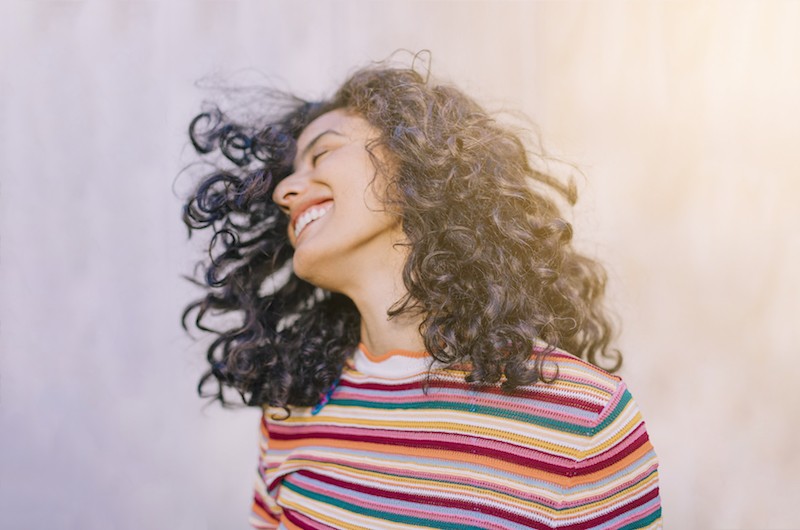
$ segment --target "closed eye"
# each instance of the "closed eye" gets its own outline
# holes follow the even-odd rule
[[[330,151],[326,149],[321,151],[313,156],[312,155],[311,161],[312,167],[316,167],[318,159],[329,152]]]

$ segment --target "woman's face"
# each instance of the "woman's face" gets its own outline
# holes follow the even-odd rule
[[[361,117],[343,109],[327,112],[309,124],[298,138],[294,172],[278,184],[272,198],[290,217],[288,237],[295,250],[293,261],[295,274],[317,286],[338,292],[346,292],[348,283],[358,280],[361,270],[386,256],[403,237],[399,219],[386,211],[379,195],[385,191],[385,178],[378,174],[366,146],[379,132]],[[380,153],[374,155],[382,161]]]

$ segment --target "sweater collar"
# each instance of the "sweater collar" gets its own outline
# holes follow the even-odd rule
[[[392,350],[381,356],[373,355],[362,342],[355,351],[352,359],[353,367],[357,371],[368,375],[391,379],[400,379],[428,372],[434,359],[426,352],[417,352],[399,349]]]

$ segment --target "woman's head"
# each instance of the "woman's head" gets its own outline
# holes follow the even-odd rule
[[[289,216],[288,237],[294,249],[293,270],[296,275],[318,287],[354,298],[365,279],[388,254],[396,254],[399,260],[405,254],[399,246],[403,239],[399,216],[387,210],[379,190],[387,180],[384,154],[371,148],[379,132],[359,115],[345,108],[338,108],[316,117],[299,135],[291,174],[277,184],[271,199]],[[377,172],[376,162],[380,163],[383,171]]]
[[[212,256],[207,266],[208,295],[186,310],[199,309],[195,322],[200,328],[212,309],[241,314],[243,322],[220,334],[207,353],[212,366],[204,381],[213,378],[242,392],[251,404],[312,404],[337,375],[347,355],[357,345],[359,316],[353,304],[315,262],[334,254],[347,266],[347,252],[372,249],[361,245],[375,234],[406,252],[402,278],[408,294],[394,305],[389,315],[413,311],[423,316],[421,331],[428,351],[443,363],[470,362],[473,380],[488,383],[502,381],[508,389],[541,379],[542,351],[530,362],[537,340],[589,359],[606,354],[611,330],[601,302],[606,277],[600,265],[576,252],[570,244],[571,226],[560,216],[556,195],[575,201],[571,187],[537,170],[519,135],[502,125],[459,89],[429,82],[414,70],[378,66],[356,71],[328,101],[312,103],[296,100],[292,109],[270,123],[236,124],[217,111],[197,117],[190,132],[195,146],[204,154],[219,149],[232,164],[209,174],[185,208],[185,220],[191,228],[213,227]],[[326,161],[331,168],[353,167],[347,175],[350,189],[326,170]],[[315,232],[334,237],[333,225],[346,232],[330,243],[314,240]],[[281,279],[293,260],[296,273]]]

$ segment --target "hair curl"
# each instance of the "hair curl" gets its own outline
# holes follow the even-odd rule
[[[315,118],[331,110],[344,108],[358,113],[381,132],[371,148],[383,147],[391,156],[390,189],[386,200],[400,216],[410,249],[402,277],[408,294],[390,309],[389,316],[416,311],[424,318],[420,328],[427,351],[445,365],[468,362],[471,367],[470,381],[491,384],[501,382],[505,391],[546,378],[542,369],[547,353],[558,347],[596,364],[600,356],[613,358],[612,372],[620,366],[621,355],[609,347],[613,329],[602,303],[607,276],[601,265],[572,248],[572,226],[563,218],[556,200],[559,195],[571,205],[576,201],[575,187],[534,168],[538,156],[528,152],[518,133],[501,124],[469,97],[453,86],[432,83],[413,69],[376,65],[356,71],[328,101],[309,102],[294,98],[278,101],[272,92],[268,100],[283,112],[269,120],[234,120],[215,107],[196,116],[188,130],[194,148],[203,156],[221,155],[184,207],[184,220],[190,231],[212,229],[208,260],[204,263],[206,296],[185,308],[183,324],[195,310],[194,326],[217,335],[206,354],[211,367],[200,380],[198,391],[227,405],[224,388],[234,388],[248,405],[313,406],[338,377],[347,358],[359,343],[360,315],[348,297],[317,288],[291,273],[292,248],[287,239],[287,218],[270,199],[277,183],[291,173],[298,135]],[[218,314],[239,316],[239,321],[220,330],[211,329],[205,320]],[[213,392],[204,392],[205,385],[217,382]]]

